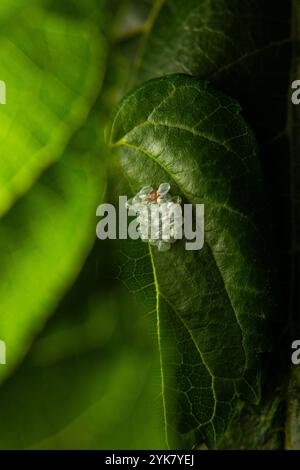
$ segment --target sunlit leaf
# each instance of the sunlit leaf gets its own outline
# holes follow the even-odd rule
[[[225,430],[239,395],[258,403],[260,395],[260,373],[257,354],[265,349],[264,329],[269,310],[268,298],[269,292],[268,274],[263,261],[264,242],[260,232],[259,220],[263,202],[261,184],[261,176],[255,141],[252,133],[240,115],[240,108],[236,101],[216,91],[206,83],[184,75],[173,75],[148,82],[132,92],[121,102],[112,122],[109,142],[120,150],[122,165],[135,191],[146,185],[157,187],[161,182],[170,181],[172,193],[181,195],[186,203],[205,204],[205,246],[200,252],[186,251],[184,241],[175,244],[168,253],[160,253],[150,247],[148,254],[139,256],[128,270],[141,288],[149,286],[149,272],[153,271],[152,284],[156,291],[156,310],[167,437],[171,446],[193,447],[203,438],[212,448]],[[175,431],[176,439],[171,439]]]

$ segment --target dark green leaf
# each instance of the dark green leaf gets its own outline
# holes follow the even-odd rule
[[[1,80],[5,81],[7,88],[7,104],[1,107],[0,126],[1,161],[0,170],[0,215],[6,212],[18,197],[24,194],[49,165],[59,159],[72,135],[85,120],[100,90],[105,66],[105,39],[99,35],[93,24],[80,22],[55,15],[45,14],[42,10],[31,7],[12,19],[0,39]]]
[[[290,1],[280,2],[268,0],[157,0],[153,9],[151,20],[148,24],[148,30],[143,41],[137,63],[139,82],[170,73],[186,73],[209,81],[221,90],[239,101],[247,118],[260,143],[264,144],[283,131],[286,120],[286,95],[288,82],[290,39]]]
[[[300,450],[300,435],[299,422],[300,414],[299,416],[300,408],[299,396],[300,392],[300,378],[299,369],[295,365],[291,371],[289,387],[287,393],[287,410],[285,428],[285,450]]]
[[[167,438],[171,446],[191,447],[198,444],[202,438],[213,448],[224,432],[235,407],[237,397],[242,396],[253,402],[258,402],[260,395],[260,375],[257,355],[267,347],[264,336],[266,318],[269,312],[268,297],[269,291],[268,276],[263,259],[264,242],[260,232],[259,222],[262,205],[261,173],[256,153],[257,149],[253,135],[241,116],[238,103],[215,90],[206,83],[183,75],[173,75],[146,83],[128,95],[119,106],[111,126],[110,144],[120,148],[122,165],[135,191],[147,184],[155,186],[164,181],[170,181],[173,194],[180,194],[186,203],[205,203],[205,246],[200,252],[185,251],[184,241],[178,243],[167,253],[160,253],[151,248],[146,254],[140,255],[133,261],[135,270],[129,268],[138,289],[149,288],[151,281],[156,291],[156,308]],[[152,282],[146,273],[152,272]]]

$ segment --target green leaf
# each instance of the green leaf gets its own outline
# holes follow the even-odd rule
[[[299,407],[300,377],[299,370],[296,366],[292,366],[290,373],[290,378],[289,385],[287,393],[287,409],[285,427],[285,450],[300,450],[300,440],[299,417]]]
[[[260,144],[265,144],[276,137],[284,129],[286,120],[286,96],[288,84],[288,72],[290,68],[290,25],[291,7],[290,2],[281,2],[254,0],[249,1],[231,0],[157,0],[147,25],[145,37],[142,42],[136,65],[138,82],[140,82],[171,73],[186,73],[209,81],[225,93],[237,99]]]
[[[100,90],[104,68],[105,45],[103,37],[99,35],[92,23],[86,23],[45,13],[39,9],[27,8],[23,13],[13,18],[5,28],[5,34],[0,36],[0,48],[1,80],[5,80],[7,91],[6,105],[0,108],[0,136],[1,154],[0,177],[0,215],[6,212],[18,197],[25,193],[44,170],[52,163],[59,159],[72,135],[85,120]]]
[[[149,247],[148,251],[129,258],[127,269],[136,290],[155,288],[156,302],[157,330],[161,360],[162,387],[167,441],[171,447],[193,447],[203,439],[211,447],[215,446],[225,430],[236,404],[236,397],[240,396],[257,403],[260,396],[260,372],[258,362],[258,354],[268,347],[264,334],[269,308],[269,281],[264,259],[264,242],[260,229],[263,202],[262,189],[262,177],[258,160],[256,143],[252,133],[240,115],[240,107],[236,101],[215,90],[205,82],[183,75],[172,75],[146,83],[132,92],[123,100],[115,114],[110,131],[110,144],[120,149],[122,166],[135,192],[145,185],[158,186],[161,182],[170,181],[172,194],[182,195],[184,202],[205,204],[205,244],[203,250],[196,252],[186,251],[184,240],[175,244],[168,253],[160,253]]]
[[[98,137],[95,133],[95,128],[89,120],[83,129],[73,138],[61,160],[50,168],[35,184],[33,188],[2,219],[0,227],[0,251],[1,255],[0,292],[0,338],[6,342],[7,350],[7,366],[0,369],[0,380],[9,374],[28,349],[35,335],[42,327],[49,314],[53,311],[66,289],[75,279],[93,243],[95,234],[95,209],[102,199],[105,186],[104,181],[105,166],[99,163],[100,150]]]
[[[114,39],[118,41],[122,40],[127,40],[140,34],[144,31],[146,19],[147,19],[151,5],[151,0],[124,0],[121,5],[117,0],[115,1],[119,8],[117,12],[116,18],[114,22],[114,28],[113,33]]]
[[[149,318],[143,316],[134,298],[117,282],[105,279],[98,267],[100,259],[110,269],[111,247],[99,242],[91,253],[77,281],[61,303],[41,334],[36,338],[29,353],[20,367],[0,388],[0,419],[5,432],[0,434],[0,449],[110,449],[130,449],[161,448],[163,440],[163,430],[161,426],[159,408],[152,398],[159,394],[157,377],[156,349],[149,326]],[[140,428],[146,424],[145,431],[141,433]]]
[[[300,231],[299,200],[299,155],[300,141],[299,137],[300,111],[299,105],[294,105],[291,100],[291,96],[289,96],[289,111],[288,132],[290,144],[290,198],[289,202],[291,206],[290,219],[289,219],[291,230],[291,243],[290,276],[289,292],[290,296],[289,309],[289,336],[290,344],[300,337],[299,306],[299,277],[300,255]],[[290,376],[289,381],[289,386],[286,395],[286,407],[287,409],[285,427],[286,437],[285,448],[288,450],[300,450],[299,400],[300,382],[299,366],[290,363],[290,357],[287,358],[289,362],[286,366]],[[293,25],[292,32],[294,44],[291,73],[291,82],[295,80],[299,79],[300,67],[300,4],[299,0],[293,0]]]
[[[285,446],[285,431],[286,405],[285,401],[288,370],[287,367],[287,352],[289,349],[289,345],[282,334],[282,325],[278,324],[281,329],[281,340],[274,344],[273,350],[271,354],[267,356],[267,360],[263,367],[262,382],[262,399],[258,406],[243,402],[239,403],[236,411],[227,431],[218,445],[218,449],[235,450],[283,450]]]

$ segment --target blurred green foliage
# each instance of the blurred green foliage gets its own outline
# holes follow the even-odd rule
[[[7,364],[0,367],[0,449],[57,449],[162,448],[164,444],[160,405],[160,379],[158,375],[156,341],[151,315],[125,288],[117,276],[118,253],[114,243],[95,242],[96,208],[110,193],[111,185],[106,183],[107,162],[111,157],[103,143],[104,127],[111,109],[125,92],[130,76],[130,66],[151,2],[90,0],[84,2],[49,0],[2,0],[0,6],[0,79],[7,83],[7,104],[0,107],[0,211],[2,216],[0,226],[0,338],[7,343]]]

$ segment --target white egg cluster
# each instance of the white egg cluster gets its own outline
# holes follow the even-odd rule
[[[182,237],[182,220],[181,199],[179,196],[173,197],[169,194],[170,188],[170,183],[162,183],[156,191],[150,186],[144,187],[131,199],[127,203],[127,208],[131,209],[137,216],[138,231],[142,240],[148,242],[152,245],[157,247],[159,251],[166,251],[170,249],[172,243]]]

